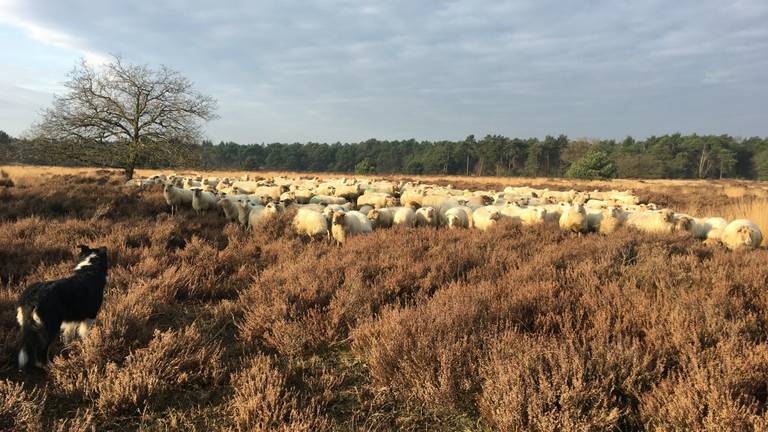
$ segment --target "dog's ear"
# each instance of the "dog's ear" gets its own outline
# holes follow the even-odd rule
[[[87,254],[90,250],[90,248],[88,246],[81,244],[77,246],[79,250],[79,254],[82,255],[83,255]]]

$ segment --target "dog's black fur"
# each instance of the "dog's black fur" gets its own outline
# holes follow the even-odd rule
[[[81,323],[95,319],[103,301],[104,290],[107,280],[107,248],[103,247],[93,249],[80,244],[79,263],[71,276],[62,279],[32,284],[23,291],[20,297],[17,318],[21,327],[23,345],[19,354],[19,368],[23,369],[28,363],[41,367],[48,362],[48,350],[51,344],[59,335],[63,323]]]

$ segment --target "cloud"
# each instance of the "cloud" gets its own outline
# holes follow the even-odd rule
[[[466,0],[417,2],[401,0],[237,1],[224,4],[198,0],[159,0],[126,8],[122,1],[0,1],[0,20],[23,28],[33,38],[103,62],[103,53],[117,53],[134,62],[169,65],[193,79],[201,90],[220,99],[222,119],[207,126],[212,138],[243,141],[356,140],[376,136],[383,138],[459,138],[471,133],[494,132],[525,136],[565,132],[577,136],[620,137],[628,133],[641,136],[675,131],[675,124],[705,133],[767,134],[766,125],[751,120],[767,95],[768,30],[763,24],[768,17],[768,6],[762,1],[683,0],[673,3],[657,0],[639,2],[530,0],[526,1]]]

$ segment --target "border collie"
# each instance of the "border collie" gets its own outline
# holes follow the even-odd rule
[[[21,328],[23,344],[18,356],[19,369],[24,369],[31,359],[36,367],[42,367],[47,363],[49,346],[61,332],[66,343],[76,335],[82,337],[86,335],[102,304],[104,290],[107,280],[107,247],[93,248],[79,244],[79,261],[72,275],[62,279],[37,283],[28,286],[21,294],[17,311],[17,320]]]

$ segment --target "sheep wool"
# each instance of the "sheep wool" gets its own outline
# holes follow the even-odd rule
[[[736,251],[741,250],[752,250],[758,248],[762,242],[763,238],[762,232],[757,225],[750,221],[745,219],[738,219],[731,222],[723,229],[720,240],[728,249]]]
[[[565,205],[559,220],[559,225],[562,230],[580,233],[585,233],[588,229],[588,224],[587,215],[584,206],[579,203],[574,204]]]

